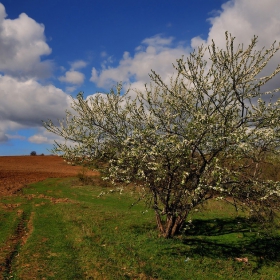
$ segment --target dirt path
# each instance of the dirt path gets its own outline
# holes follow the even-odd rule
[[[31,183],[40,181],[48,178],[69,177],[75,176],[82,171],[82,167],[68,165],[61,157],[55,156],[0,156],[0,197],[4,195],[8,195],[14,193],[26,185]],[[95,175],[98,173],[90,171],[87,175]]]

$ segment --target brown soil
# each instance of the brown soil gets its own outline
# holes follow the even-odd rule
[[[0,156],[0,196],[13,194],[28,184],[44,180],[48,178],[75,177],[78,173],[82,172],[82,167],[68,165],[61,157],[55,156]],[[88,171],[86,175],[96,175],[97,173],[92,171]]]

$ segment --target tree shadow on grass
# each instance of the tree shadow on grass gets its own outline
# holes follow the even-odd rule
[[[253,220],[237,217],[239,218],[225,219],[213,219],[203,220],[197,219],[193,221],[189,228],[185,233],[185,237],[182,241],[187,247],[180,252],[180,254],[186,254],[189,256],[196,256],[224,259],[249,256],[254,256],[257,261],[257,269],[264,265],[268,265],[280,260],[280,236],[273,235],[273,230],[265,229],[263,228]]]
[[[231,259],[248,257],[249,261],[253,259],[256,265],[253,271],[256,271],[264,265],[272,265],[276,262],[280,262],[280,236],[276,234],[275,228],[264,227],[254,220],[241,217],[235,218],[213,219],[204,220],[200,219],[193,220],[191,224],[185,224],[189,227],[177,240],[174,246],[169,246],[160,253],[176,256],[181,256],[193,258],[198,258],[208,257],[214,259],[222,259],[226,260]],[[154,223],[144,223],[142,224],[133,224],[129,229],[135,234],[149,234],[149,232],[156,232],[157,230]],[[182,245],[178,246],[178,239]]]
[[[206,220],[200,219],[196,219],[190,224],[190,228],[186,230],[185,234],[193,236],[216,236],[229,234],[234,233],[241,233],[244,235],[248,234],[252,232],[258,232],[262,229],[261,225],[257,223],[254,219],[250,219],[241,217],[235,217],[237,218],[211,219]]]

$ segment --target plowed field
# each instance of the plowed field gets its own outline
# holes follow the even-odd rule
[[[7,195],[14,193],[26,185],[31,183],[40,181],[49,178],[72,177],[76,176],[82,169],[82,167],[68,165],[61,157],[55,156],[0,156],[0,196]],[[95,175],[96,173],[91,171],[86,174],[88,175]]]

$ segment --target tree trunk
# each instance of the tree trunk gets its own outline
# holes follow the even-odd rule
[[[178,234],[180,229],[185,221],[186,217],[187,217],[187,213],[184,213],[186,214],[175,216],[177,215],[167,215],[165,223],[162,219],[162,216],[158,213],[156,213],[156,218],[158,229],[164,238],[171,238]]]
[[[162,235],[164,232],[164,227],[163,222],[159,213],[156,212],[156,218],[158,229]]]

